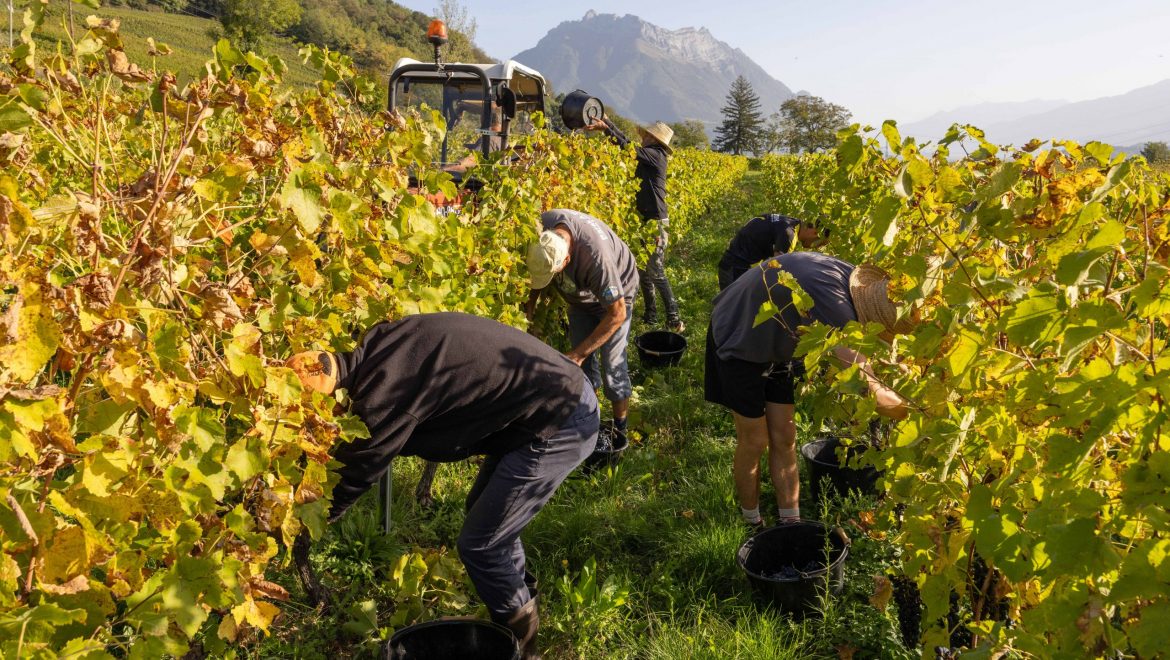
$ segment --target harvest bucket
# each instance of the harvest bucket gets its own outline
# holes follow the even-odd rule
[[[449,658],[476,658],[480,660],[519,660],[521,655],[518,643],[510,630],[493,622],[482,620],[438,620],[413,625],[397,631],[384,648],[383,660],[445,660]]]
[[[875,468],[871,466],[852,468],[844,466],[839,462],[836,451],[841,445],[840,439],[835,436],[825,436],[801,446],[801,453],[808,465],[812,499],[816,504],[821,501],[823,479],[827,478],[830,490],[825,495],[837,494],[845,495],[852,489],[864,494],[871,495],[878,493],[876,483],[881,473]],[[867,449],[865,445],[851,445],[847,451],[846,461],[859,456]]]
[[[604,106],[601,101],[582,90],[577,89],[563,98],[560,111],[562,120],[566,127],[570,129],[579,129],[601,120],[604,116]]]
[[[612,423],[604,423],[599,430],[597,445],[594,451],[582,464],[583,474],[589,474],[606,466],[615,466],[620,461],[621,455],[629,446],[629,441],[626,433],[613,427]]]
[[[667,331],[652,331],[640,335],[634,340],[642,365],[648,367],[674,366],[679,363],[687,347],[687,339],[679,334]]]
[[[745,572],[754,590],[781,611],[798,616],[803,616],[815,610],[820,596],[828,591],[838,594],[843,586],[843,566],[848,555],[849,541],[840,528],[830,529],[820,522],[801,521],[783,524],[760,532],[744,543],[738,551],[738,563]]]

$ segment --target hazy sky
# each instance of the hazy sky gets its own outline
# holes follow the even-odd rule
[[[634,14],[665,28],[706,27],[719,39],[741,49],[775,77],[796,91],[803,89],[850,108],[856,119],[874,123],[891,116],[904,123],[943,110],[974,103],[1039,99],[1082,100],[1121,93],[1170,78],[1170,0],[753,0],[701,2],[694,0],[590,0],[586,2],[462,0],[478,23],[477,43],[495,58],[508,58],[532,46],[559,22],[579,19],[591,8],[601,13]],[[438,4],[437,0],[398,0],[410,8],[430,13]]]

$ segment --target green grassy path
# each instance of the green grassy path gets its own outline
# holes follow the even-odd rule
[[[746,534],[733,495],[731,473],[734,433],[729,413],[702,401],[702,348],[710,302],[717,289],[714,266],[735,227],[767,207],[754,175],[749,174],[740,190],[729,191],[690,239],[673,246],[668,261],[672,284],[681,299],[690,347],[681,366],[659,371],[643,371],[632,356],[636,389],[631,425],[640,432],[620,465],[610,473],[571,478],[525,532],[530,565],[541,581],[541,644],[547,658],[770,658],[849,657],[907,657],[900,645],[893,610],[883,615],[867,603],[875,574],[883,572],[890,561],[889,547],[870,540],[852,523],[865,502],[835,503],[823,518],[843,525],[854,539],[844,594],[833,602],[822,617],[796,622],[756,603],[734,557]],[[392,561],[401,548],[453,546],[462,520],[463,498],[474,476],[474,464],[443,465],[435,482],[436,508],[420,512],[411,496],[422,463],[408,458],[395,464],[395,532],[389,540],[378,536],[373,498],[367,497],[317,548],[318,558],[350,600],[386,598],[377,562]],[[258,648],[259,656],[317,657],[355,651],[337,625],[351,617],[343,612],[323,618],[306,610],[284,618],[281,629]],[[771,485],[764,482],[764,515],[775,519]],[[806,488],[802,509],[809,518],[821,517]],[[368,580],[354,571],[366,562]],[[582,567],[596,565],[591,580]],[[808,440],[807,423],[799,441]]]

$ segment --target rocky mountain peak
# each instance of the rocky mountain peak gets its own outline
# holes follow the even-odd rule
[[[581,20],[563,22],[552,30],[534,47],[515,56],[517,60],[542,72],[556,91],[584,89],[598,96],[617,112],[639,121],[699,119],[711,125],[719,120],[721,108],[731,83],[739,75],[744,75],[752,84],[766,113],[772,112],[794,94],[789,88],[774,78],[740,50],[720,40],[705,27],[664,28],[632,15],[603,14],[590,9]]]

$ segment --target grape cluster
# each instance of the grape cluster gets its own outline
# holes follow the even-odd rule
[[[595,451],[606,453],[613,451],[614,441],[614,432],[612,428],[608,427],[603,427],[599,432],[596,444]]]
[[[900,629],[904,645],[908,648],[917,648],[921,633],[921,621],[923,605],[917,585],[911,578],[904,576],[897,576],[892,579],[893,587],[893,597],[897,607]]]
[[[761,573],[762,577],[769,580],[790,581],[800,579],[802,575],[815,573],[824,569],[825,566],[823,562],[816,560],[811,560],[800,569],[793,565],[786,565],[781,567],[776,571]]]

